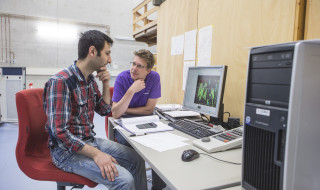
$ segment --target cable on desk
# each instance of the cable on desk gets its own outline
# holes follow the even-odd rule
[[[208,154],[204,153],[200,153],[198,154],[202,154],[210,157],[219,161],[225,162],[231,164],[237,165],[241,165],[241,163],[237,163],[223,160],[217,158]]]
[[[205,122],[209,123],[210,121],[210,120],[206,115],[202,114],[200,114],[202,121]],[[206,119],[206,121],[202,118],[205,117]]]

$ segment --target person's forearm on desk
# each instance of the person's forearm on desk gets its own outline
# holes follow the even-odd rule
[[[128,114],[143,115],[148,115],[152,114],[152,113],[157,102],[157,99],[148,99],[146,106],[133,108],[128,108],[126,112],[124,113]]]
[[[130,108],[129,107],[125,113],[127,114],[140,115],[148,115],[152,114],[153,110],[154,109],[148,109],[145,105],[144,107]]]
[[[112,116],[117,119],[121,117],[126,111],[127,110],[131,100],[135,92],[133,91],[128,90],[121,100],[118,102],[113,102],[111,112],[112,110]]]

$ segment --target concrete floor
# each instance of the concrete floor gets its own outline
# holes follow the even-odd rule
[[[34,180],[26,176],[20,169],[17,164],[15,154],[15,149],[17,141],[18,135],[18,123],[1,123],[0,128],[0,190],[34,190],[41,189],[52,190],[56,190],[56,182],[40,181]],[[105,122],[104,118],[96,114],[94,119],[95,127],[96,132],[98,137],[106,138],[105,126]],[[104,190],[106,189],[103,185],[99,185],[94,188],[84,187],[83,190],[93,189],[98,190]],[[149,169],[147,172],[147,176],[150,180],[151,176],[151,172]],[[148,189],[151,189],[151,184],[152,183],[148,182]],[[67,187],[68,190],[72,187]],[[164,188],[169,189],[170,188]]]

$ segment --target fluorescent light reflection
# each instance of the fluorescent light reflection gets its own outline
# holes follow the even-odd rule
[[[50,23],[39,23],[38,27],[37,28],[37,34],[40,38],[45,39],[49,41],[55,41],[72,42],[76,40],[77,38],[77,32],[76,28],[69,25],[64,24]]]

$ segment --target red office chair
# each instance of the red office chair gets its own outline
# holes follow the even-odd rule
[[[19,135],[16,150],[16,156],[17,162],[21,170],[29,177],[36,180],[51,181],[57,181],[57,190],[65,190],[65,186],[69,186],[82,187],[86,185],[90,187],[95,187],[97,183],[76,174],[64,172],[56,167],[52,162],[49,149],[47,146],[48,135],[45,131],[45,123],[47,118],[43,109],[43,89],[37,88],[32,89],[22,90],[16,94],[16,102],[19,125]]]
[[[112,112],[110,112],[105,118],[105,127],[107,138],[108,136],[108,117],[112,117]],[[114,87],[109,87],[111,99],[112,99],[113,95],[113,93]]]

